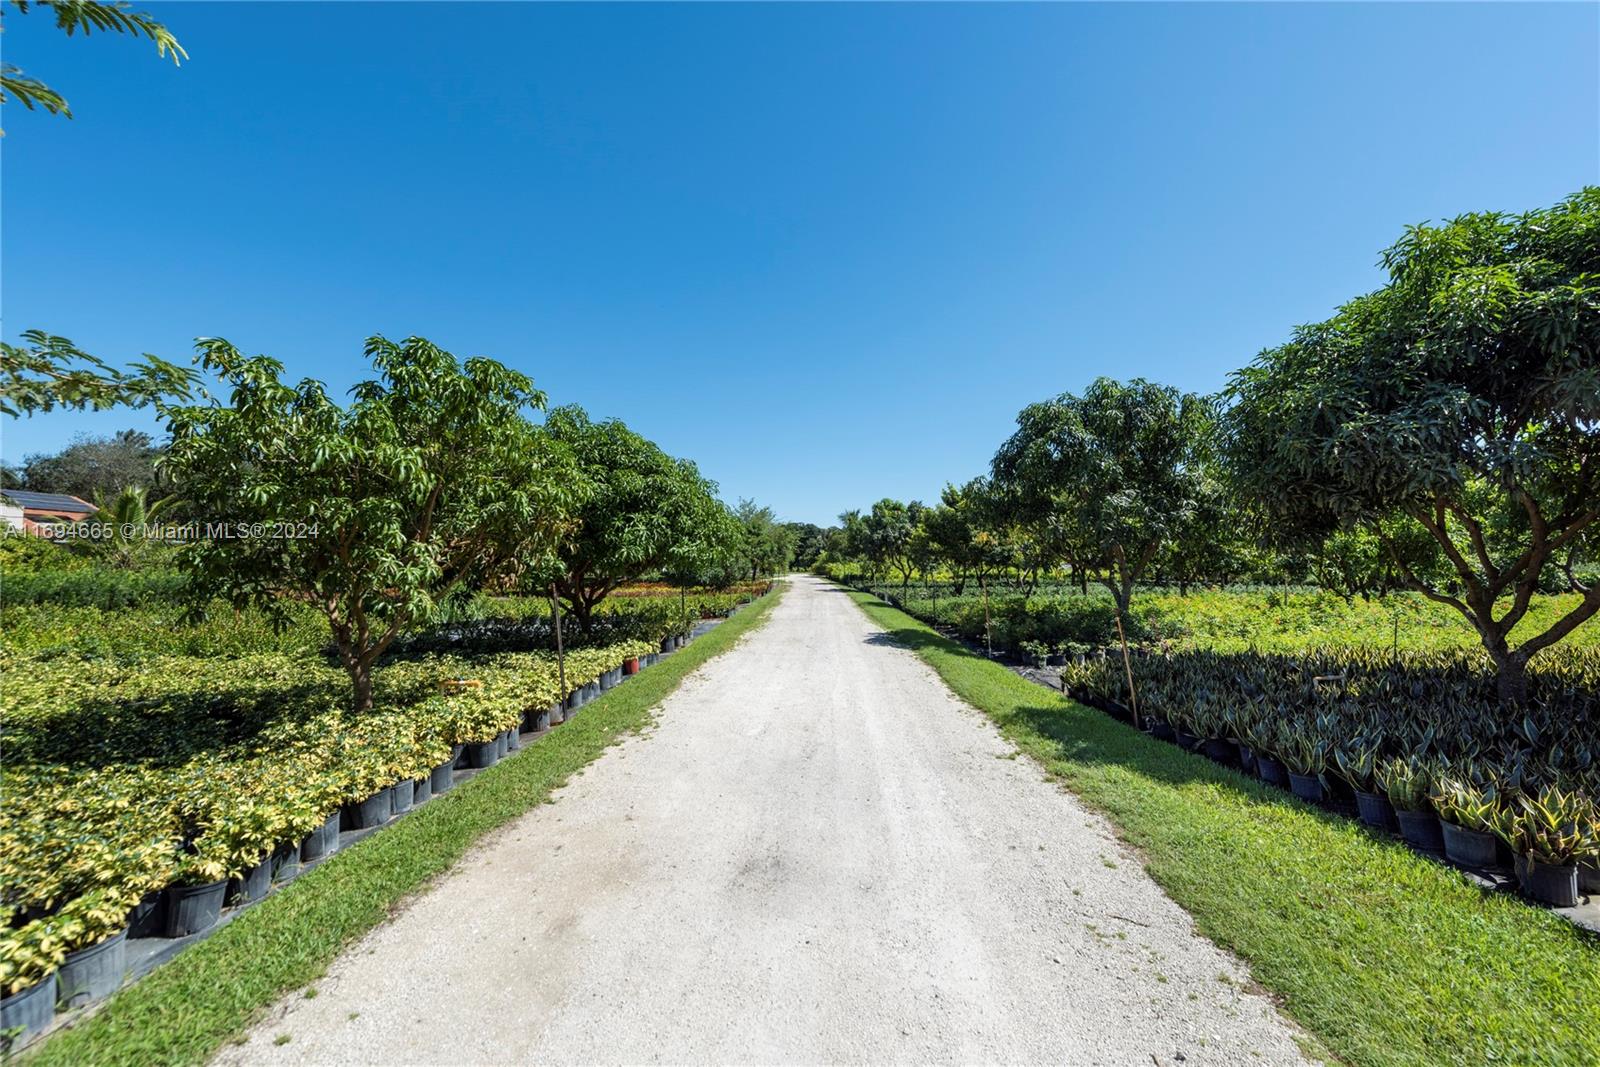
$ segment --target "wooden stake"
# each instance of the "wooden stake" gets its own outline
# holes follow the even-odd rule
[[[1140,728],[1136,694],[1131,666],[1131,658],[1119,608],[1115,614],[1116,624],[1121,644],[1127,678],[1129,686],[1130,702],[1133,724],[1136,730]]]
[[[564,707],[568,693],[565,681],[563,638],[559,602],[554,583],[550,587],[550,596],[552,608],[553,627],[554,631],[558,656],[558,682],[560,690],[560,699]]]

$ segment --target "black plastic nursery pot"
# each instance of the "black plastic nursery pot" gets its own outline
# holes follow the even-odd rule
[[[1230,766],[1236,765],[1238,756],[1238,749],[1232,741],[1214,738],[1207,738],[1202,741],[1201,748],[1204,755],[1218,763]]]
[[[453,756],[434,768],[430,774],[432,794],[441,794],[449,790],[453,784],[453,772],[455,765],[455,757]]]
[[[1578,863],[1578,879],[1580,892],[1592,895],[1600,894],[1600,862],[1594,861]]]
[[[346,805],[345,809],[347,818],[346,823],[349,829],[355,830],[366,829],[383,825],[392,815],[391,789],[386,788],[377,791],[366,799],[356,803]]]
[[[228,881],[223,879],[212,883],[192,886],[173,886],[166,889],[167,898],[165,936],[171,938],[183,937],[208,929],[219,920]]]
[[[474,769],[483,769],[491,766],[498,760],[498,740],[490,740],[483,742],[468,743],[465,748],[464,757],[467,767]]]
[[[1291,791],[1296,797],[1309,803],[1318,804],[1322,803],[1326,795],[1324,786],[1319,775],[1305,775],[1290,771],[1287,774]]]
[[[1497,838],[1493,834],[1464,828],[1440,819],[1445,856],[1453,863],[1467,868],[1488,868],[1497,865]]]
[[[563,723],[567,717],[565,707],[565,701],[558,701],[548,709],[548,725],[552,728]]]
[[[507,747],[508,751],[515,751],[520,749],[522,744],[519,729],[519,727],[510,727],[506,732]]]
[[[431,774],[425,774],[420,778],[413,781],[413,807],[421,804],[430,799],[432,794],[431,781]]]
[[[127,929],[125,928],[98,943],[68,954],[57,973],[56,1001],[62,1009],[81,1007],[105,998],[120,988],[126,969],[126,947]]]
[[[1576,863],[1562,865],[1546,864],[1528,858],[1521,881],[1523,892],[1532,899],[1556,907],[1574,907],[1578,901],[1578,871]]]
[[[272,883],[273,868],[272,857],[270,854],[242,875],[229,880],[224,902],[225,906],[254,902],[265,898]]]
[[[1256,756],[1252,748],[1242,743],[1236,743],[1239,752],[1240,768],[1247,774],[1254,774],[1256,770]]]
[[[1186,751],[1196,751],[1200,745],[1202,739],[1196,735],[1187,732],[1180,727],[1175,730],[1177,744]]]
[[[9,1050],[21,1048],[48,1025],[53,1017],[56,997],[57,977],[52,974],[28,987],[0,1000],[0,1030],[12,1036],[0,1036],[0,1047]]]
[[[279,846],[274,850],[271,856],[272,882],[287,881],[298,873],[300,852],[302,842],[290,842]]]
[[[550,727],[553,713],[557,708],[556,704],[540,709],[529,708],[524,714],[523,727],[526,732],[535,732],[546,730]]]
[[[302,862],[309,862],[332,853],[337,850],[341,818],[340,814],[336,812],[319,827],[309,834],[301,846],[300,857]]]
[[[505,757],[509,751],[509,739],[506,731],[502,731],[495,737],[497,760]]]
[[[1263,754],[1257,753],[1257,772],[1263,781],[1281,788],[1288,788],[1288,776],[1286,767],[1276,758]]]
[[[1358,790],[1355,793],[1358,815],[1363,824],[1392,832],[1398,828],[1394,808],[1386,796]]]
[[[132,938],[163,937],[165,926],[165,908],[166,896],[163,890],[153,890],[146,893],[130,911],[128,917],[128,936]]]
[[[1176,732],[1170,724],[1163,720],[1154,719],[1149,722],[1149,732],[1152,737],[1161,740],[1170,742],[1176,740]]]
[[[412,780],[407,779],[396,783],[390,787],[391,805],[391,812],[396,815],[409,809],[414,801],[414,788]]]
[[[1396,814],[1402,838],[1412,847],[1424,852],[1441,853],[1445,847],[1438,817],[1431,811],[1412,811],[1397,809]]]
[[[617,680],[610,669],[601,674],[598,680],[599,687],[602,692],[610,689],[615,685]]]
[[[660,649],[661,653],[667,653],[675,649],[674,638],[669,636],[662,639],[660,645]]]

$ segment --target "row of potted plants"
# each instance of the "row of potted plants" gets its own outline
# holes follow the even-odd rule
[[[1579,649],[1553,656],[1534,680],[1532,701],[1511,715],[1502,711],[1489,676],[1466,655],[1445,653],[1381,654],[1350,650],[1321,650],[1297,657],[1203,652],[1170,653],[1135,658],[1131,667],[1143,724],[1153,735],[1237,766],[1306,800],[1352,814],[1371,826],[1396,832],[1414,847],[1475,870],[1510,869],[1526,895],[1545,904],[1570,907],[1585,893],[1600,893],[1600,707],[1593,684],[1597,656]],[[1127,666],[1110,656],[1089,658],[1062,670],[1062,689],[1081,701],[1128,716]]]
[[[386,668],[382,693],[396,704],[359,717],[322,702],[315,666],[246,662],[229,704],[215,700],[221,662],[189,659],[183,672],[89,670],[54,701],[38,680],[5,694],[6,742],[19,757],[6,763],[0,813],[0,898],[8,917],[0,936],[0,986],[6,1026],[32,1030],[48,1022],[56,1003],[71,1007],[104,995],[121,983],[126,937],[182,937],[215,924],[225,904],[253,902],[297,869],[337,848],[340,831],[372,827],[450,787],[455,766],[486,767],[520,745],[522,733],[559,724],[589,700],[686,638],[675,634],[660,642],[631,641],[569,652],[564,663],[570,692],[562,699],[554,655],[515,652],[477,661],[431,657]],[[220,719],[238,735],[229,744]]]

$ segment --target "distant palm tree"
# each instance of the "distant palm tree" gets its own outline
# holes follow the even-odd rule
[[[128,568],[135,567],[147,557],[153,542],[145,536],[147,524],[153,523],[170,502],[170,497],[152,502],[147,499],[148,490],[141,486],[128,486],[109,499],[104,493],[96,492],[94,502],[98,511],[87,521],[108,526],[108,531],[101,536],[81,542],[94,554],[117,566]]]

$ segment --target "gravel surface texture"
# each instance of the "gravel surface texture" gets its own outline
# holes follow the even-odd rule
[[[1002,739],[990,722],[955,698],[925,663],[893,643],[832,585],[799,576],[766,625],[689,677],[662,705],[653,729],[612,749],[555,797],[484,842],[449,875],[340,957],[310,999],[297,992],[278,1005],[218,1063],[389,1064],[692,1062],[829,1063],[968,1062],[1092,1064],[1265,1064],[1303,1062],[1292,1028],[1252,986],[1243,965],[1202,938],[1106,826]]]

